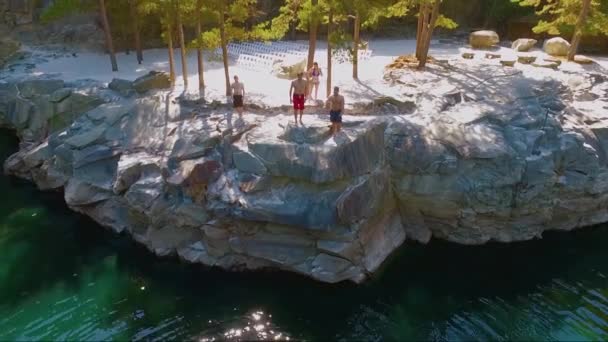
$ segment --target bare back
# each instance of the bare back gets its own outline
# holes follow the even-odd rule
[[[343,96],[341,95],[332,95],[327,99],[329,109],[332,111],[338,111],[342,112],[344,110],[345,100]]]
[[[241,82],[234,82],[231,86],[233,93],[233,95],[238,96],[243,96],[244,94],[244,84]]]

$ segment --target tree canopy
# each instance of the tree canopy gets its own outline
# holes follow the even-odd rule
[[[566,33],[572,33],[577,22],[578,17],[584,1],[578,0],[511,0],[512,2],[517,3],[522,6],[532,7],[536,9],[536,13],[540,19],[538,23],[532,30],[536,33],[546,33],[550,35],[558,35]],[[592,0],[589,14],[582,27],[583,34],[592,35],[597,35],[601,34],[608,35],[608,1],[602,0]]]

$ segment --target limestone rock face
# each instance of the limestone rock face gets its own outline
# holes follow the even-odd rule
[[[518,39],[512,43],[512,49],[516,51],[523,52],[527,52],[535,46],[538,41],[534,39],[533,39],[522,38]]]
[[[471,33],[469,37],[469,44],[474,48],[490,48],[498,44],[500,40],[499,36],[495,31],[483,30],[481,31],[476,31]]]
[[[567,56],[571,46],[569,42],[564,39],[560,37],[556,37],[547,40],[544,42],[543,47],[544,52],[552,56]]]
[[[577,74],[531,67],[505,77],[492,78],[481,87],[470,79],[503,70],[497,63],[480,71],[476,65],[462,61],[463,74],[453,73],[450,79],[429,77],[420,82],[411,108],[399,115],[344,116],[343,131],[332,138],[326,115],[305,115],[305,125],[294,126],[291,114],[262,116],[248,113],[239,125],[228,122],[226,113],[202,109],[192,101],[168,100],[165,93],[134,97],[111,91],[106,103],[99,104],[102,93],[88,93],[80,86],[55,80],[31,80],[14,83],[0,83],[0,123],[15,129],[23,140],[19,152],[5,161],[4,171],[33,181],[43,190],[64,190],[66,204],[114,231],[128,234],[159,256],[176,255],[184,260],[231,270],[271,268],[299,273],[324,282],[363,281],[380,267],[393,251],[411,240],[426,244],[433,238],[471,245],[490,241],[509,242],[538,238],[547,230],[569,230],[608,221],[608,122],[606,118],[608,78],[594,72]],[[63,126],[41,125],[65,112],[75,116]],[[545,73],[533,79],[528,73]]]

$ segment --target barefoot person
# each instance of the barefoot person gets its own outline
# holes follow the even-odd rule
[[[310,87],[308,96],[311,97],[312,92],[312,88],[314,87],[315,93],[314,100],[316,101],[318,97],[318,93],[320,82],[320,77],[323,75],[322,70],[319,66],[317,62],[314,62],[313,67],[308,71],[308,75],[311,79],[312,87]]]
[[[292,81],[290,89],[290,103],[293,103],[294,111],[294,116],[296,124],[298,123],[298,111],[300,115],[300,123],[303,123],[302,120],[305,102],[307,87],[307,82],[303,78],[303,73],[299,73],[296,80]]]
[[[243,83],[239,81],[238,76],[234,75],[234,83],[232,83],[231,88],[233,96],[233,105],[238,113],[240,118],[242,118],[243,114],[244,99],[245,93],[245,87]]]
[[[334,93],[329,97],[327,101],[326,106],[330,111],[330,120],[332,124],[330,131],[331,134],[335,136],[341,130],[342,120],[342,114],[344,111],[345,101],[343,96],[339,94],[339,87],[334,87]]]

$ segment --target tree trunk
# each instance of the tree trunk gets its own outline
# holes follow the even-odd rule
[[[101,17],[104,31],[105,35],[106,45],[111,58],[112,71],[118,71],[118,68],[114,48],[113,43],[110,26],[108,20],[105,3],[105,0],[99,0],[99,4]]]
[[[359,56],[360,34],[360,29],[361,25],[360,14],[358,10],[355,15],[354,28],[354,35],[353,39],[354,43],[353,52],[353,78],[358,80],[358,68]]]
[[[141,43],[141,37],[139,25],[139,20],[137,10],[137,0],[129,0],[130,13],[132,26],[132,31],[133,31],[135,47],[138,64],[142,64],[143,60],[143,53]]]
[[[579,44],[582,36],[583,27],[587,19],[590,10],[591,4],[591,0],[582,0],[582,8],[576,23],[574,34],[571,42],[571,46],[570,50],[568,54],[568,60],[573,61],[578,49]]]
[[[309,31],[309,48],[308,55],[307,68],[309,69],[313,67],[314,60],[316,48],[318,21],[316,15],[313,14],[310,20]],[[312,0],[312,5],[313,11],[316,11],[318,6],[318,0]]]
[[[227,42],[225,28],[225,8],[220,9],[220,33],[222,53],[224,67],[226,86],[226,95],[229,96],[233,93],[231,91],[229,71],[228,56]]]
[[[176,16],[179,39],[181,59],[182,69],[182,75],[184,84],[184,88],[188,88],[188,82],[187,59],[187,52],[186,48],[185,43],[181,13],[179,0],[176,0],[175,3]]]
[[[328,16],[328,25],[327,42],[328,46],[327,51],[327,69],[326,82],[327,80],[326,89],[327,97],[331,96],[332,88],[332,49],[331,36],[333,28],[333,9],[330,6]]]
[[[421,57],[419,61],[419,68],[424,68],[426,64],[428,57],[428,52],[429,52],[432,35],[439,15],[439,11],[442,0],[435,0],[433,4],[432,11],[428,24],[425,23],[426,28],[423,43]]]
[[[418,60],[420,60],[421,53],[422,49],[422,45],[424,34],[425,28],[424,24],[427,19],[426,19],[428,12],[428,7],[427,3],[421,3],[419,9],[418,21],[416,39],[416,48],[415,55]]]
[[[205,85],[204,80],[204,70],[203,51],[200,45],[197,49],[197,63],[198,69],[199,89],[204,89]],[[202,8],[202,0],[197,0],[197,9],[196,13],[197,21],[196,31],[197,39],[200,39],[202,32],[202,20],[201,16]]]
[[[168,46],[169,60],[170,74],[170,78],[172,85],[175,83],[176,76],[175,75],[174,48],[173,45],[173,28],[170,20],[173,18],[167,18],[167,36]]]

